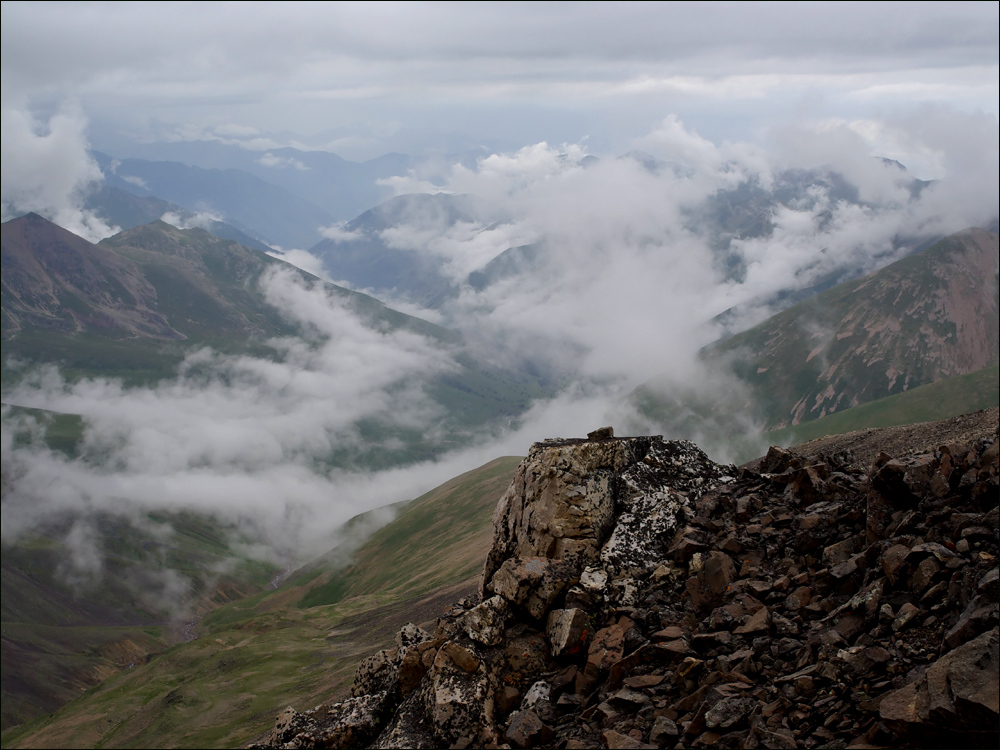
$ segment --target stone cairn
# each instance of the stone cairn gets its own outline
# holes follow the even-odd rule
[[[415,748],[451,747],[698,748],[998,747],[998,441],[994,435],[972,445],[946,444],[932,454],[877,458],[871,468],[859,468],[850,454],[801,456],[779,449],[740,469],[714,464],[692,443],[651,437],[615,438],[607,427],[582,440],[549,440],[534,444],[493,514],[494,540],[485,564],[478,600],[455,603],[429,632],[409,623],[398,632],[394,647],[367,658],[357,670],[351,699],[303,712],[285,709],[263,746]]]

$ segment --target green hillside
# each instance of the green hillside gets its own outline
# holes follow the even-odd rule
[[[404,621],[432,622],[448,603],[475,590],[492,534],[491,514],[521,459],[507,456],[464,474],[401,507],[397,516],[352,553],[336,549],[287,578],[279,587],[219,607],[200,620],[197,639],[172,646],[144,663],[112,676],[54,714],[3,733],[3,747],[231,747],[244,745],[271,727],[275,714],[290,703],[310,706],[348,691],[358,660],[388,645]],[[360,517],[353,522],[363,526],[368,519]]]
[[[822,437],[876,427],[884,427],[940,420],[1000,405],[1000,364],[970,374],[957,376],[921,386],[907,391],[792,427],[765,433],[764,437],[770,444],[782,446],[795,445]]]
[[[248,558],[234,545],[245,540],[236,531],[214,520],[188,513],[149,513],[131,520],[106,513],[66,514],[44,527],[2,545],[2,706],[3,729],[51,712],[109,676],[127,668],[184,637],[184,622],[224,603],[254,593],[268,584],[277,568]],[[84,529],[100,565],[82,569],[68,563],[80,543],[77,530]]]
[[[630,397],[637,410],[666,434],[694,439],[707,450],[731,443],[735,433],[751,433],[755,424],[770,432],[802,425],[934,382],[994,366],[1000,358],[1000,286],[998,282],[996,233],[973,228],[950,236],[867,277],[837,285],[788,308],[756,326],[706,348],[701,358],[708,374],[703,382],[678,386],[665,376],[648,381]]]
[[[808,421],[958,374],[964,374],[995,364],[1000,356],[996,233],[969,229],[943,239],[921,253],[899,261],[867,277],[838,285],[778,314],[758,326],[727,339],[705,353],[706,361],[724,366],[727,362],[738,377],[750,387],[755,409],[768,428],[775,429]]]

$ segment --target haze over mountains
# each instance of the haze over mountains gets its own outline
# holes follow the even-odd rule
[[[5,224],[5,390],[12,403],[86,415],[90,425],[104,421],[113,439],[193,446],[163,453],[153,482],[136,447],[126,487],[159,485],[163,498],[194,497],[176,471],[213,474],[222,486],[238,487],[250,465],[264,504],[289,470],[298,477],[277,495],[296,506],[329,497],[330,478],[315,469],[363,460],[385,468],[402,462],[429,479],[508,451],[539,431],[557,433],[607,421],[701,437],[713,418],[741,425],[739,434],[790,424],[943,377],[980,369],[995,360],[996,270],[988,234],[956,240],[965,250],[954,262],[923,253],[927,279],[913,280],[917,315],[922,294],[939,295],[936,346],[957,334],[947,326],[980,324],[958,360],[913,350],[891,367],[910,375],[838,391],[814,409],[825,382],[804,389],[800,358],[811,368],[833,354],[799,355],[800,331],[836,330],[848,302],[837,301],[825,313],[787,314],[784,350],[763,355],[784,363],[719,367],[699,352],[716,339],[746,328],[804,296],[847,299],[834,285],[873,271],[972,224],[996,228],[996,189],[973,192],[962,181],[920,181],[895,162],[852,154],[837,165],[792,170],[745,144],[713,145],[669,117],[646,143],[677,155],[673,162],[634,150],[621,158],[595,158],[580,147],[539,145],[450,164],[381,160],[375,173],[287,150],[285,167],[331,181],[353,179],[401,193],[347,221],[332,222],[332,214],[297,214],[274,195],[306,207],[305,199],[245,171],[102,157],[95,161],[104,180],[74,194],[91,225],[135,224],[97,247],[54,230],[37,217]],[[328,236],[310,248],[275,253],[329,279],[380,295],[391,306],[308,280],[264,255],[236,248],[228,240],[273,234],[283,221]],[[340,519],[393,498],[406,474],[350,479]],[[650,381],[670,384],[666,399],[686,403],[680,418],[628,395]],[[210,414],[212,435],[229,446],[221,452],[190,440]],[[233,164],[233,147],[207,143],[187,152],[219,155],[216,164]],[[198,230],[139,223],[160,213],[177,226],[203,225],[225,241]],[[88,379],[103,374],[145,384],[151,392]],[[733,457],[732,428],[707,448]],[[715,348],[720,353],[748,347],[746,332]],[[63,372],[25,370],[23,362],[59,362]],[[874,317],[884,314],[870,287],[861,284]],[[414,461],[449,456],[450,468]],[[157,185],[173,190],[166,200],[152,192]],[[908,350],[907,335],[900,334],[895,351]],[[793,400],[787,404],[770,403],[778,392]],[[846,330],[831,334],[843,348]],[[193,420],[184,427],[171,413]]]
[[[5,2],[2,9],[2,513],[4,604],[4,729],[43,715],[155,651],[166,654],[135,670],[128,707],[103,691],[55,732],[63,742],[92,715],[88,738],[109,745],[157,735],[192,744],[248,739],[237,726],[244,711],[267,716],[302,685],[321,693],[320,642],[358,651],[361,636],[334,634],[344,621],[400,617],[407,588],[438,601],[449,564],[468,572],[482,541],[490,499],[517,456],[543,437],[583,435],[597,426],[696,439],[715,461],[747,460],[766,449],[766,431],[867,425],[870,420],[980,408],[995,402],[998,353],[998,26],[994,4],[916,5],[902,24],[893,4],[708,6],[697,4],[260,4],[251,15],[226,4],[51,4]],[[182,736],[176,717],[210,713],[195,695],[220,697],[212,707],[231,724]],[[426,549],[452,549],[440,564],[406,565]],[[354,550],[377,527],[385,528],[353,567],[344,568]],[[397,560],[392,576],[373,562]]]

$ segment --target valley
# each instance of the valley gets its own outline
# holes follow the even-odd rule
[[[701,191],[665,216],[658,205],[641,206],[640,219],[606,238],[585,223],[586,208],[561,208],[570,219],[541,223],[534,204],[446,191],[396,195],[348,218],[307,203],[302,190],[345,191],[337,177],[288,173],[282,187],[229,164],[222,148],[214,168],[95,155],[106,180],[86,193],[86,209],[119,231],[94,243],[33,212],[3,222],[3,747],[230,747],[274,740],[274,716],[290,704],[301,710],[348,699],[358,663],[385,648],[408,621],[433,633],[438,617],[460,618],[479,604],[486,552],[496,543],[493,515],[530,445],[555,430],[569,434],[597,419],[613,421],[620,431],[696,441],[723,474],[768,453],[769,446],[828,445],[856,486],[865,483],[880,444],[932,454],[952,439],[981,446],[995,433],[1000,326],[996,222],[955,232],[903,227],[859,242],[833,218],[876,212],[857,187],[829,168],[780,172],[767,190],[756,179]],[[693,176],[638,151],[616,159],[559,155],[551,169],[560,180],[694,186]],[[809,220],[815,246],[791,275],[781,273],[782,227]],[[880,174],[910,209],[935,186],[889,163]],[[367,180],[407,162],[390,161],[347,168]],[[976,428],[960,436],[957,417],[969,415]]]

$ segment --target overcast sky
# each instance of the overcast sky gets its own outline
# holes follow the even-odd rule
[[[481,144],[508,150],[539,141],[585,143],[592,154],[623,152],[671,113],[708,140],[766,141],[775,122],[842,120],[862,124],[931,104],[996,117],[998,108],[998,3],[980,3],[361,3],[2,3],[2,79],[4,108],[29,109],[43,120],[60,108],[78,105],[103,145],[120,133],[149,138],[228,138],[264,149],[279,143],[325,147],[349,158],[366,158],[390,151]]]

